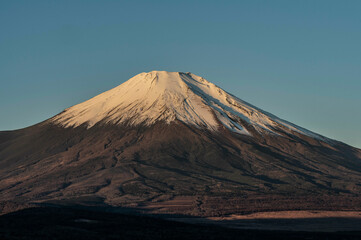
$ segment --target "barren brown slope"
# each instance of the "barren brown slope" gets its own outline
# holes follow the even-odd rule
[[[252,132],[253,137],[237,134],[224,129],[219,132],[213,132],[188,126],[180,122],[166,124],[161,122],[149,127],[142,126],[134,127],[99,124],[89,129],[84,126],[73,128],[65,128],[46,122],[20,130],[0,133],[0,183],[1,201],[20,202],[47,202],[57,200],[65,200],[79,203],[90,201],[118,206],[132,206],[146,208],[161,212],[178,212],[196,215],[216,215],[252,211],[275,210],[316,209],[360,209],[361,177],[361,155],[359,150],[335,141],[327,143],[295,133],[291,135],[278,129],[280,135],[261,135],[248,126],[248,130]]]

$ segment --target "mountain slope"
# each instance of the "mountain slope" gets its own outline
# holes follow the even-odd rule
[[[153,72],[140,74],[119,86],[71,108],[46,121],[25,129],[0,133],[0,190],[3,201],[30,202],[40,202],[59,201],[86,204],[104,204],[147,208],[156,211],[185,212],[196,215],[223,214],[251,210],[318,208],[354,209],[360,207],[359,197],[361,190],[361,150],[324,137],[289,123],[259,109],[229,94],[205,80],[190,73]],[[281,201],[283,205],[275,204]]]

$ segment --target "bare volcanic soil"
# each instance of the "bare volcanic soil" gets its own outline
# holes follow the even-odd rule
[[[156,212],[179,213],[197,216],[216,216],[237,213],[265,211],[294,210],[360,210],[361,176],[360,150],[336,141],[328,143],[302,135],[296,132],[291,135],[279,129],[280,135],[261,135],[249,126],[252,137],[220,129],[218,134],[186,125],[179,121],[169,124],[160,122],[154,125],[133,127],[126,125],[117,126],[100,123],[89,129],[84,126],[73,128],[65,128],[46,122],[21,130],[0,133],[0,183],[1,201],[8,203],[3,206],[16,205],[55,201],[70,204],[104,205],[142,208]]]

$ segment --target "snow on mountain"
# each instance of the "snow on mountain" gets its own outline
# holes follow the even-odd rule
[[[140,124],[151,125],[158,121],[170,123],[176,120],[201,128],[206,128],[213,131],[217,131],[221,124],[232,131],[241,134],[251,135],[244,124],[252,125],[258,132],[278,134],[274,129],[284,128],[319,139],[324,139],[323,137],[278,118],[251,105],[226,92],[203,78],[191,73],[154,71],[147,73],[140,73],[122,84],[89,100],[69,108],[50,120],[65,127],[77,127],[85,123],[90,128],[100,122],[136,125]]]

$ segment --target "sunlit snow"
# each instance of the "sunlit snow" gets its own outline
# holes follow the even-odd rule
[[[203,78],[191,73],[154,71],[147,73],[140,73],[122,84],[89,100],[69,108],[52,119],[52,121],[65,127],[77,127],[85,123],[90,128],[99,122],[136,125],[140,124],[151,125],[158,121],[169,123],[178,120],[187,124],[216,131],[223,125],[230,130],[242,134],[251,135],[243,124],[248,124],[254,127],[257,131],[278,134],[273,130],[280,125],[290,130],[314,137],[322,137],[311,132],[280,119],[249,104],[226,92]]]

